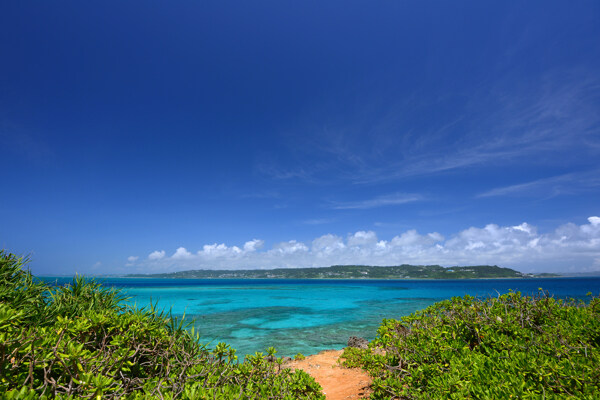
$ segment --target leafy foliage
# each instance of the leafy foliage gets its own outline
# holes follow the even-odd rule
[[[21,267],[28,261],[2,250],[0,256],[0,397],[12,399],[65,398],[251,399],[324,399],[319,386],[307,373],[282,368],[281,360],[274,357],[275,349],[269,347],[267,358],[260,352],[239,363],[234,349],[221,342],[212,351],[199,343],[193,331],[187,329],[183,322],[153,308],[137,309],[127,306],[122,295],[117,291],[81,277],[76,277],[71,285],[53,288],[37,281]]]
[[[529,297],[513,292],[494,298],[479,300],[470,296],[439,302],[424,310],[398,320],[386,319],[378,329],[378,334],[367,350],[345,349],[345,366],[362,366],[374,377],[372,399],[417,399],[438,398],[461,399],[467,398],[488,399],[511,398],[531,399],[536,398],[559,398],[598,399],[600,395],[600,299],[594,297],[589,303],[557,300],[540,291],[538,295]]]

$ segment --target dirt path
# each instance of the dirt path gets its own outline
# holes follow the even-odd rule
[[[304,360],[298,361],[289,361],[288,366],[293,369],[301,369],[313,376],[318,383],[323,387],[323,391],[326,396],[327,400],[335,400],[358,399],[367,398],[369,394],[369,387],[371,380],[368,374],[359,368],[355,368],[351,369],[340,366],[337,361],[343,351],[341,350],[328,350],[315,355],[309,356]]]

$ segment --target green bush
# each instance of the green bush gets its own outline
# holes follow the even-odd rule
[[[138,309],[128,306],[119,292],[78,276],[71,285],[54,288],[36,281],[30,273],[21,269],[27,261],[0,249],[0,397],[10,399],[69,398],[84,398],[243,399],[324,399],[319,386],[311,377],[302,371],[292,372],[281,367],[281,360],[274,357],[275,349],[268,349],[269,357],[265,357],[260,353],[248,357],[241,363],[237,361],[235,350],[220,342],[212,351],[200,344],[193,330],[188,330],[182,321],[162,312],[157,312],[153,307]]]
[[[436,399],[440,398],[459,399],[517,399],[557,398],[600,399],[600,299],[594,297],[587,305],[583,302],[557,300],[541,292],[537,296],[529,297],[512,292],[495,298],[481,300],[468,296],[440,302],[400,320],[384,320],[368,350],[345,349],[345,366],[361,366],[373,376],[371,399]]]

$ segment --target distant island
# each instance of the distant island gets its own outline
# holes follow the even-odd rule
[[[283,268],[263,270],[191,270],[168,273],[152,274],[128,274],[127,277],[166,278],[193,279],[474,279],[497,278],[523,278],[556,277],[561,275],[547,273],[537,274],[522,273],[513,269],[487,265],[443,267],[438,265],[412,265],[405,264],[397,266],[336,265],[328,267],[310,268]]]

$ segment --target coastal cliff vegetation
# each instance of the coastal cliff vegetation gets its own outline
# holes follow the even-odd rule
[[[373,400],[398,399],[600,399],[600,298],[592,298],[589,302],[556,300],[540,290],[538,295],[531,297],[512,292],[497,297],[482,300],[469,296],[442,301],[399,320],[386,319],[378,329],[376,339],[371,342],[368,349],[347,348],[342,357],[346,366],[365,368],[372,376]]]
[[[104,287],[93,281],[78,277],[69,285],[62,287],[50,287],[36,280],[23,266],[26,260],[0,249],[0,398],[7,399],[92,399],[116,398],[135,399],[149,398],[166,399],[324,399],[320,386],[306,373],[282,368],[281,361],[274,356],[275,349],[269,349],[266,356],[260,353],[245,358],[244,362],[238,362],[235,350],[220,342],[213,350],[199,343],[193,331],[187,329],[183,322],[152,308],[134,308],[124,302],[125,298],[116,290]]]

